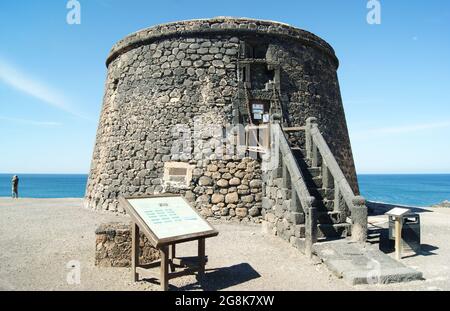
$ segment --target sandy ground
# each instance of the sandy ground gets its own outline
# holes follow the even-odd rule
[[[422,250],[421,254],[406,255],[401,261],[406,265],[422,272],[425,280],[403,284],[393,284],[388,286],[389,289],[433,290],[450,290],[450,245],[449,241],[450,237],[450,208],[412,208],[414,212],[420,213],[421,223],[421,246]],[[379,227],[388,228],[388,222],[385,215],[369,217],[369,222]],[[393,257],[393,253],[389,254]]]
[[[129,221],[129,217],[95,212],[82,208],[81,199],[20,199],[15,201],[0,197],[0,290],[159,290],[159,285],[146,281],[131,283],[131,268],[99,268],[94,266],[94,251],[95,229],[101,222],[116,221]],[[170,290],[356,290],[390,290],[394,289],[415,290],[419,289],[427,290],[450,289],[450,270],[448,266],[450,255],[450,245],[447,239],[450,235],[450,210],[440,210],[433,213],[423,213],[423,238],[431,253],[427,256],[417,256],[404,259],[406,264],[423,271],[427,280],[395,285],[350,286],[333,276],[324,265],[313,263],[285,242],[275,237],[262,235],[260,226],[250,225],[213,223],[220,233],[218,237],[207,239],[206,249],[209,260],[206,277],[202,284],[198,284],[194,276],[187,276],[170,280]],[[72,268],[66,266],[74,260],[81,264],[81,284],[71,285],[67,283],[67,276]],[[177,254],[189,256],[195,254],[196,243],[185,243],[178,248]]]

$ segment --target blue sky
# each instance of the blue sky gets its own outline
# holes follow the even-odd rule
[[[225,16],[249,17],[281,21],[310,31],[325,39],[333,46],[340,61],[339,78],[358,173],[450,173],[450,0],[411,1],[381,0],[382,18],[380,25],[370,25],[366,22],[367,0],[261,1],[207,1],[81,0],[81,25],[67,25],[66,20],[66,0],[33,1],[29,0],[0,1],[0,173],[88,173],[101,105],[106,72],[105,60],[110,48],[115,42],[131,32],[160,23],[185,19]]]

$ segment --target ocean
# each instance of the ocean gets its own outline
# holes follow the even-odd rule
[[[81,174],[77,175],[55,174],[19,174],[19,197],[34,198],[81,198],[84,196],[88,175]],[[4,174],[0,174],[0,197],[11,196],[11,183],[12,175]]]
[[[368,200],[372,201],[411,206],[428,206],[439,203],[445,200],[450,200],[450,175],[362,175],[358,175],[361,194]],[[39,174],[20,174],[19,197],[36,198],[81,198],[84,196],[87,178],[87,175],[61,175]],[[0,174],[0,197],[9,197],[11,194],[11,181],[12,175],[4,174]]]
[[[366,199],[371,201],[411,206],[425,207],[437,204],[450,199],[450,174],[429,174],[425,175],[419,174],[405,174],[399,175],[358,175],[358,179],[361,193]]]

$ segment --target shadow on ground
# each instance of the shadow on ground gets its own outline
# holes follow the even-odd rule
[[[247,263],[241,263],[233,266],[214,269],[207,269],[204,277],[200,279],[198,283],[193,284],[189,284],[185,286],[176,288],[175,286],[173,289],[182,291],[195,290],[201,289],[207,291],[216,291],[221,290],[240,284],[244,283],[262,276]]]
[[[404,258],[402,259],[415,257],[420,255],[421,256],[434,256],[439,254],[432,252],[439,249],[437,246],[435,246],[427,244],[421,244],[420,249],[421,247],[420,252],[411,254],[408,254],[402,257]]]
[[[203,291],[216,291],[225,289],[260,277],[262,276],[247,263],[241,263],[233,266],[213,269],[206,269],[204,277],[200,278],[197,277],[198,282],[179,287],[169,284],[169,290],[178,291],[205,290]],[[142,280],[154,284],[160,284],[158,280],[151,278],[147,278]]]
[[[368,234],[368,243],[373,245],[378,244],[379,246],[379,250],[387,254],[395,252],[395,244],[394,240],[389,240],[389,229],[381,227],[374,226],[373,228],[369,229]],[[439,247],[433,245],[425,244],[420,244],[420,251],[415,252],[410,250],[410,253],[403,256],[403,258],[409,258],[419,256],[430,256],[437,255],[437,253],[433,252],[439,249]],[[414,245],[410,245],[412,249]]]

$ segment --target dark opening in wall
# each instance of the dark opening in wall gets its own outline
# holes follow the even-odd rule
[[[268,44],[266,44],[259,42],[246,42],[244,43],[245,47],[245,58],[250,59],[266,59],[266,55],[268,50]]]
[[[266,64],[260,63],[256,63],[258,64],[252,64],[250,70],[251,83],[252,89],[259,90],[264,90],[266,85],[269,81],[273,81],[275,73],[274,70],[270,70],[268,69]]]
[[[268,45],[256,45],[253,50],[254,55],[253,58],[258,59],[266,59],[267,49],[268,51]]]

